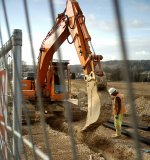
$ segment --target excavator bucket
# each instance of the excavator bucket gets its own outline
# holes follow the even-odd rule
[[[100,81],[100,83],[96,81],[94,80],[96,79],[89,79],[91,80],[87,82],[87,86],[88,100],[88,110],[86,123],[82,131],[91,131],[97,128],[97,127],[110,119],[112,114],[112,101],[111,97],[108,92],[106,87],[99,87],[101,82],[102,85],[103,81]]]

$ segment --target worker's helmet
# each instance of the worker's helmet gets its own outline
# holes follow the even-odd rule
[[[110,88],[109,91],[110,96],[111,95],[116,91],[118,91],[114,88]]]

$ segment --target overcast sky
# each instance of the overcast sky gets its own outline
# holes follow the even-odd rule
[[[92,44],[94,48],[95,53],[103,55],[104,58],[103,61],[112,60],[118,60],[122,59],[120,48],[119,39],[116,24],[116,20],[112,4],[113,0],[77,0],[85,17],[85,22],[92,39]],[[150,60],[150,0],[120,0],[121,4],[121,10],[123,15],[123,19],[125,30],[126,35],[125,36],[126,44],[128,48],[128,58],[131,60]],[[32,34],[34,49],[35,56],[37,61],[40,46],[43,40],[47,34],[51,29],[53,25],[51,17],[52,18],[47,0],[28,0],[28,7],[30,18],[30,22]],[[29,41],[29,36],[27,32],[27,28],[24,8],[23,4],[23,0],[5,0],[6,8],[8,16],[8,20],[11,34],[14,29],[21,29],[23,34],[22,59],[28,63],[28,64],[32,64],[31,51]],[[66,42],[61,46],[62,55],[63,59],[70,60],[70,64],[80,64],[73,44],[71,45]],[[6,28],[6,24],[3,11],[2,3],[0,0],[0,21],[3,43],[5,43],[8,39],[8,33]],[[66,0],[54,0],[55,6],[56,15],[64,11],[66,4]]]

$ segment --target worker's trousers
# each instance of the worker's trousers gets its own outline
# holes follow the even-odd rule
[[[118,119],[115,118],[116,115],[114,115],[114,124],[116,131],[116,135],[120,136],[121,134],[121,128],[123,119],[123,115],[121,114],[119,114],[118,117]]]

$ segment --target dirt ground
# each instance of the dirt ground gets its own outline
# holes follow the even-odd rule
[[[57,122],[52,125],[46,125],[46,130],[48,134],[46,141],[49,142],[51,154],[51,158],[54,160],[66,160],[66,159],[70,160],[74,159],[85,160],[132,160],[137,159],[136,155],[135,142],[133,138],[122,135],[119,139],[114,139],[110,136],[116,132],[102,125],[97,128],[94,132],[90,132],[82,134],[78,131],[85,125],[85,119],[72,123],[72,131],[74,138],[72,139],[69,133],[70,129],[65,121],[54,121]],[[150,116],[150,111],[147,109],[150,108],[150,83],[133,83],[133,86],[135,98],[134,99],[138,102],[135,104],[141,104],[136,106],[139,117],[146,115]],[[72,97],[78,97],[80,106],[81,107],[86,110],[87,109],[86,86],[84,80],[72,80],[72,86],[71,90],[72,94]],[[34,144],[45,153],[48,152],[46,148],[42,127],[39,121],[31,125],[33,138],[34,140]],[[108,82],[108,88],[113,87],[117,88],[119,91],[125,95],[125,102],[129,107],[129,98],[127,95],[128,91],[125,83],[118,82]],[[143,160],[147,160],[150,159],[150,153],[146,153],[146,151],[150,150],[150,146],[142,143],[140,143],[140,150],[142,154]],[[26,146],[25,147],[24,154],[21,159],[25,159],[25,153],[28,159],[33,159],[33,151]],[[23,130],[24,137],[28,139],[30,138],[28,128],[25,124]],[[150,123],[149,119],[146,121],[140,123],[145,125],[149,127]],[[145,133],[139,133],[142,134],[146,134],[150,138],[149,134]],[[37,155],[36,160],[41,160]],[[130,113],[130,110],[127,111]]]

